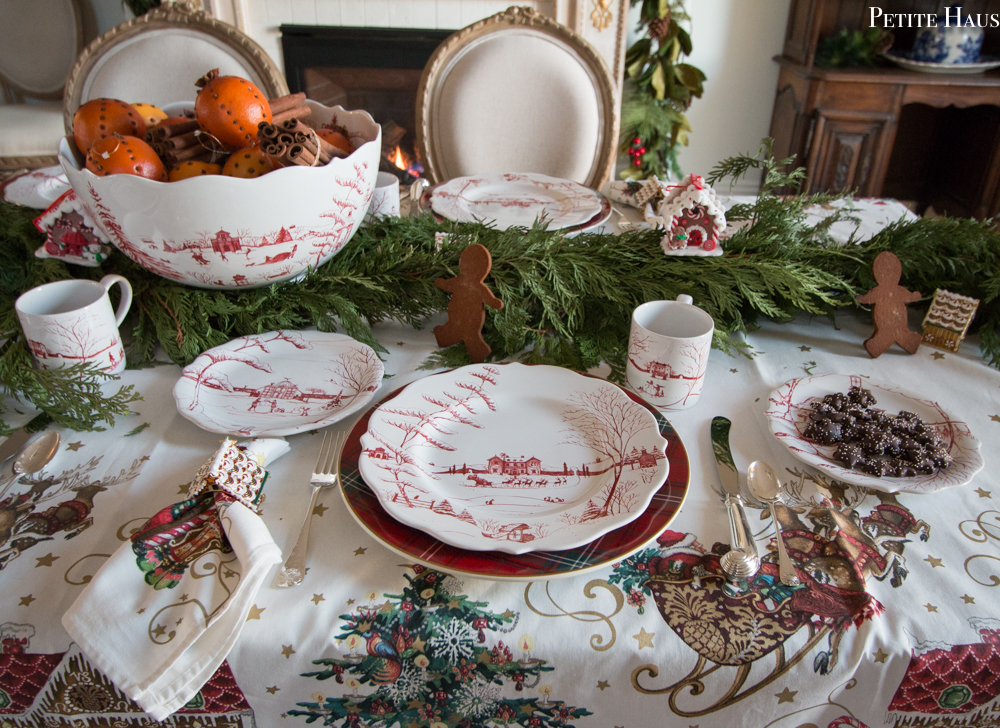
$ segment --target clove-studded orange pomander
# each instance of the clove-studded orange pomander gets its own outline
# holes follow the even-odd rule
[[[141,114],[129,104],[119,100],[106,98],[98,98],[87,102],[78,108],[73,117],[73,132],[74,140],[79,150],[86,155],[97,140],[116,134],[145,137],[146,125]]]
[[[317,130],[317,134],[333,146],[336,147],[349,154],[353,151],[352,146],[346,134],[346,129],[339,127],[338,129],[324,128]]]
[[[95,141],[87,155],[86,168],[97,175],[104,176],[116,174],[130,174],[158,181],[167,181],[167,174],[162,162],[153,149],[144,141],[135,136],[114,135]]]
[[[168,174],[168,178],[170,182],[174,182],[193,177],[205,175],[219,175],[222,169],[222,165],[206,162],[189,160],[180,163],[171,168]]]
[[[195,104],[195,113],[200,127],[215,137],[230,151],[256,145],[258,124],[264,121],[271,122],[272,116],[269,102],[263,91],[247,79],[234,76],[219,76],[217,68],[198,81],[200,88]]]
[[[169,116],[160,108],[148,103],[134,103],[130,105],[138,112],[148,128],[158,125]]]
[[[275,167],[270,156],[263,152],[259,147],[239,150],[230,155],[222,171],[223,175],[241,178],[255,178],[272,171]]]

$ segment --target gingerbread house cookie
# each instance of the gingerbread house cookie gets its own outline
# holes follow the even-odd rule
[[[679,185],[665,188],[663,199],[658,202],[647,204],[644,217],[648,224],[666,231],[661,244],[666,255],[697,256],[717,256],[723,253],[718,241],[726,229],[725,209],[714,190],[699,175],[691,174]]]
[[[63,194],[39,216],[33,220],[38,230],[46,235],[46,243],[35,251],[38,258],[59,258],[65,262],[91,267],[98,267],[111,253],[110,240],[104,232],[94,222],[72,189]]]

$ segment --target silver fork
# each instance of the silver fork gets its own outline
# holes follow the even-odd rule
[[[298,537],[291,552],[279,571],[275,581],[275,585],[282,588],[296,586],[303,581],[305,574],[305,566],[309,531],[314,508],[320,491],[337,484],[336,466],[342,443],[343,435],[326,432],[324,436],[315,468],[310,481],[313,491],[309,506]]]

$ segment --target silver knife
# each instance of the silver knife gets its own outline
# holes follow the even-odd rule
[[[725,499],[731,532],[731,550],[722,556],[720,563],[725,573],[732,579],[749,578],[756,574],[760,566],[760,561],[755,541],[747,519],[739,487],[738,472],[729,445],[731,422],[725,417],[714,417],[711,424],[711,435],[714,453],[720,480],[727,494]]]
[[[33,435],[34,433],[27,432],[24,428],[19,428],[2,443],[0,443],[0,464],[17,454]]]

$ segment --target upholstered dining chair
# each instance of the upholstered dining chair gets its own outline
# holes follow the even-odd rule
[[[55,164],[59,141],[63,133],[62,98],[67,76],[84,44],[97,34],[90,3],[85,0],[0,0],[0,95],[5,103],[0,104],[0,170],[34,169]]]
[[[455,32],[439,46],[424,69],[418,91],[416,115],[417,148],[427,176],[433,184],[461,176],[486,173],[533,172],[569,179],[596,189],[609,179],[614,168],[618,133],[618,118],[613,79],[604,61],[588,42],[567,28],[529,8],[514,7]]]
[[[195,81],[216,67],[222,75],[239,75],[253,82],[271,98],[288,94],[287,84],[276,64],[257,43],[233,26],[215,19],[198,9],[194,0],[185,0],[165,3],[143,15],[112,28],[87,46],[80,55],[69,76],[63,102],[63,117],[66,133],[71,133],[73,114],[82,103],[100,97],[116,98],[131,103],[148,103],[159,106],[181,101],[194,101],[197,91]]]

